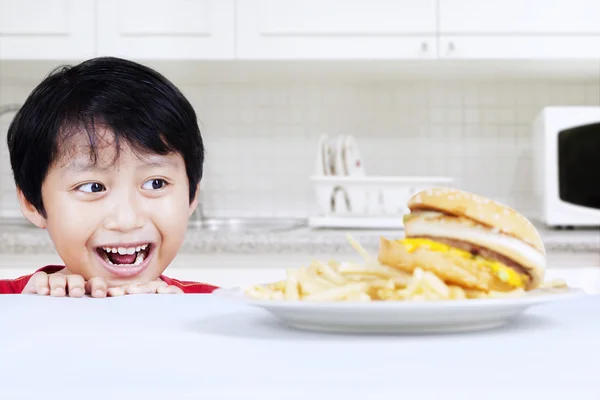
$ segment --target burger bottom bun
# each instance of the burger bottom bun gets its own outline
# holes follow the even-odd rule
[[[467,289],[477,290],[486,292],[490,291],[507,292],[515,290],[516,288],[503,282],[492,274],[490,270],[477,264],[471,259],[462,258],[451,253],[437,252],[424,248],[418,248],[410,252],[401,241],[390,241],[382,237],[377,261],[382,264],[411,273],[417,268],[432,272],[449,285],[455,285]]]
[[[546,265],[546,258],[545,254],[521,240],[495,231],[491,229],[466,218],[452,217],[441,213],[438,217],[425,217],[416,216],[405,223],[405,237],[428,237],[433,238],[437,237],[457,240],[467,242],[492,251],[501,255],[513,261],[521,266],[531,278],[530,288],[535,288],[543,282]]]

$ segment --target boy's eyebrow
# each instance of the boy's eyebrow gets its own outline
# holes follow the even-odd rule
[[[111,167],[101,167],[96,164],[84,161],[73,161],[68,164],[65,168],[66,172],[76,173],[80,172],[84,172],[92,170],[106,170]]]
[[[69,163],[65,168],[65,172],[75,173],[79,173],[94,170],[98,170],[105,171],[111,169],[114,165],[110,165],[103,167],[96,164],[88,161],[76,160]],[[166,158],[153,158],[146,160],[136,168],[138,169],[161,168],[168,167],[173,168],[177,168],[177,163],[173,160]]]
[[[177,163],[169,159],[152,159],[146,161],[137,168],[141,169],[159,167],[168,167],[175,168],[177,167]]]

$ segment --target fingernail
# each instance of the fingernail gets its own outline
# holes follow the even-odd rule
[[[95,295],[98,296],[103,296],[104,294],[105,293],[101,290],[99,289],[95,291]]]
[[[40,290],[40,294],[44,294],[44,295],[49,293],[49,289],[47,288],[43,288]]]

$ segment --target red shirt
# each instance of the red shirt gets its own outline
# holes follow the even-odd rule
[[[198,282],[184,281],[178,280],[161,275],[160,278],[169,285],[178,287],[186,294],[212,293],[218,287]],[[32,276],[33,274],[24,276],[14,279],[0,280],[0,294],[20,294],[23,290]],[[48,275],[62,270],[65,266],[51,265],[42,268],[35,272],[46,272]]]

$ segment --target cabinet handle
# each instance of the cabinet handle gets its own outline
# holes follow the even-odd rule
[[[428,43],[426,42],[422,42],[421,47],[421,48],[423,52],[427,52],[428,50]]]
[[[449,51],[453,51],[455,50],[455,46],[454,42],[450,41],[448,45],[448,49]]]

